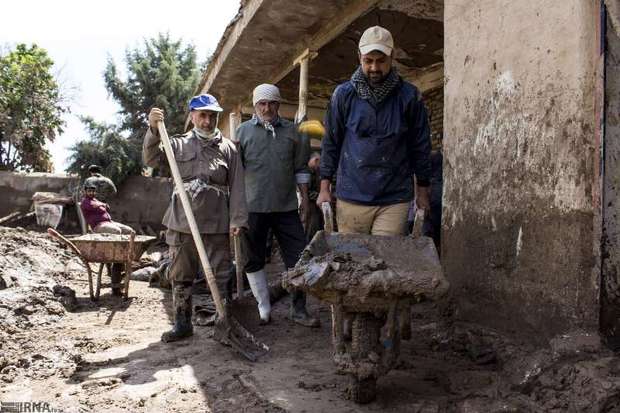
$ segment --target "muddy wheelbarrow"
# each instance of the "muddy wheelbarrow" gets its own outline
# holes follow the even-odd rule
[[[352,399],[358,403],[368,403],[376,398],[376,380],[388,373],[398,359],[401,338],[407,326],[399,321],[409,319],[411,305],[426,300],[438,300],[447,294],[450,285],[443,275],[436,249],[432,239],[421,235],[422,211],[415,219],[420,221],[414,230],[414,236],[374,236],[362,234],[345,234],[329,232],[332,228],[331,209],[324,205],[326,230],[318,232],[304,251],[296,267],[288,271],[283,280],[284,287],[288,289],[300,289],[332,305],[332,337],[335,363],[339,372],[349,375],[351,380],[348,390]],[[350,344],[344,338],[344,317],[352,320]]]
[[[109,264],[125,264],[125,281],[120,285],[116,285],[113,278],[111,287],[113,291],[118,290],[128,299],[129,283],[132,271],[132,262],[138,260],[150,242],[157,238],[150,236],[123,235],[109,234],[87,234],[69,239],[63,236],[53,229],[48,227],[47,233],[66,244],[80,258],[88,273],[89,293],[91,300],[97,301],[100,296],[103,268],[106,267],[111,278],[112,276]],[[100,263],[95,280],[90,263]]]

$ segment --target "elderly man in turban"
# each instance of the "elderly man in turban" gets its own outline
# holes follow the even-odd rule
[[[279,116],[280,92],[276,86],[262,83],[253,90],[253,102],[255,113],[252,119],[241,124],[236,133],[239,140],[241,157],[245,170],[245,187],[248,211],[248,261],[245,267],[251,289],[257,301],[260,318],[263,324],[270,322],[271,309],[267,284],[267,275],[264,269],[267,232],[271,229],[279,244],[286,267],[290,268],[294,266],[306,244],[304,231],[298,210],[297,188],[301,196],[301,215],[308,214],[308,185],[311,176],[307,164],[310,151],[309,141],[301,137],[293,123]],[[302,325],[313,327],[320,325],[318,319],[309,316],[306,310],[305,295],[301,292],[293,292],[290,319]]]

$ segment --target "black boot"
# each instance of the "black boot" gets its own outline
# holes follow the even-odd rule
[[[192,314],[192,304],[191,283],[188,285],[174,283],[172,288],[173,296],[174,325],[173,329],[162,334],[161,340],[164,342],[173,342],[193,335]]]
[[[301,291],[295,291],[292,293],[292,297],[291,308],[289,318],[293,321],[301,325],[308,327],[320,327],[320,322],[317,318],[311,317],[308,313],[306,309],[306,298],[305,294]]]

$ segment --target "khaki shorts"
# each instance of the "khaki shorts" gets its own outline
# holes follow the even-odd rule
[[[339,199],[336,205],[336,216],[339,233],[353,233],[379,235],[404,235],[406,231],[409,202],[395,204],[383,206],[369,206],[350,203]]]

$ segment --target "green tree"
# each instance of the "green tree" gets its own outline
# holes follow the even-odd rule
[[[101,165],[105,173],[118,184],[129,175],[141,173],[141,150],[142,142],[148,126],[147,112],[154,106],[164,109],[166,126],[171,131],[183,132],[187,111],[187,103],[198,86],[200,72],[194,45],[183,45],[181,41],[171,40],[169,35],[159,34],[156,38],[145,40],[143,47],[125,51],[127,79],[121,79],[116,63],[109,58],[104,74],[105,85],[109,94],[120,106],[118,123],[114,125],[99,124],[88,118],[82,119],[88,130],[90,138],[73,146],[68,171],[82,173],[84,167],[93,164]]]
[[[122,109],[118,112],[121,117],[120,128],[125,131],[129,131],[132,138],[143,137],[148,126],[147,113],[154,106],[164,109],[167,129],[179,132],[183,130],[187,113],[187,103],[196,90],[200,75],[194,45],[184,46],[180,40],[171,40],[169,35],[159,34],[156,38],[145,41],[144,48],[125,51],[128,77],[123,81],[119,76],[117,67],[113,60],[109,59],[104,75],[106,87],[109,93]]]
[[[69,110],[64,102],[57,82],[51,72],[53,62],[45,50],[35,45],[18,44],[14,50],[4,55],[0,55],[0,170],[51,171],[53,167],[50,154],[45,147],[46,142],[53,142],[56,136],[61,133],[64,122],[61,116]]]
[[[88,116],[80,119],[87,129],[90,138],[77,143],[70,148],[71,153],[69,160],[68,172],[76,173],[85,179],[88,175],[87,167],[92,164],[102,165],[103,173],[115,182],[119,183],[129,176],[139,174],[142,168],[141,163],[141,146],[137,140],[124,137],[118,126],[97,122]]]

